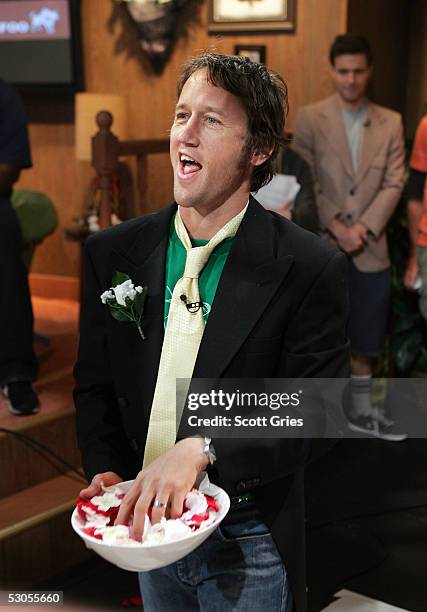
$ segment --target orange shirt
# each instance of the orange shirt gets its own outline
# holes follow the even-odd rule
[[[410,167],[420,172],[427,173],[427,115],[425,115],[419,125],[416,134],[410,161]],[[427,178],[424,182],[423,207],[422,216],[419,225],[419,230],[417,242],[419,246],[427,247]]]

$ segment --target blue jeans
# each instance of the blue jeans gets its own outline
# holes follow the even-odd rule
[[[231,511],[218,529],[197,549],[179,561],[163,568],[139,574],[140,589],[145,612],[191,612],[195,611],[212,612],[292,612],[292,597],[289,588],[285,567],[267,526],[260,521],[259,514],[253,502],[248,502],[237,509]]]

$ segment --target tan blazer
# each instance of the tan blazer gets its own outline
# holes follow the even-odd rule
[[[302,108],[297,115],[293,148],[305,158],[312,168],[321,228],[325,230],[336,216],[349,225],[359,221],[370,229],[368,245],[361,252],[353,256],[353,261],[360,271],[373,272],[385,269],[390,265],[386,235],[386,226],[400,198],[404,183],[404,142],[401,116],[393,111],[369,102],[367,118],[365,124],[357,171],[354,172],[343,119],[337,94],[317,103]]]

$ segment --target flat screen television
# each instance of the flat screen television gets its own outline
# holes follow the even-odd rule
[[[83,75],[80,18],[80,0],[0,0],[0,78],[16,86],[25,93],[48,92],[56,93],[60,92],[71,93],[83,89]]]

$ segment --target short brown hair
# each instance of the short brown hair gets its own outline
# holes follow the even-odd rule
[[[177,98],[179,98],[185,83],[196,71],[206,69],[208,81],[213,85],[221,87],[240,99],[246,112],[248,120],[248,136],[246,142],[246,147],[248,151],[273,149],[271,156],[262,164],[254,168],[251,179],[251,191],[257,191],[272,179],[274,172],[274,161],[281,147],[285,142],[284,129],[288,106],[287,86],[280,75],[269,70],[264,66],[253,61],[247,57],[227,55],[212,53],[207,53],[190,59],[183,67],[177,86]]]
[[[336,57],[346,54],[362,54],[366,56],[368,65],[372,65],[373,59],[372,51],[368,40],[362,36],[351,34],[343,34],[336,37],[330,49],[329,56],[331,65],[334,66]]]

